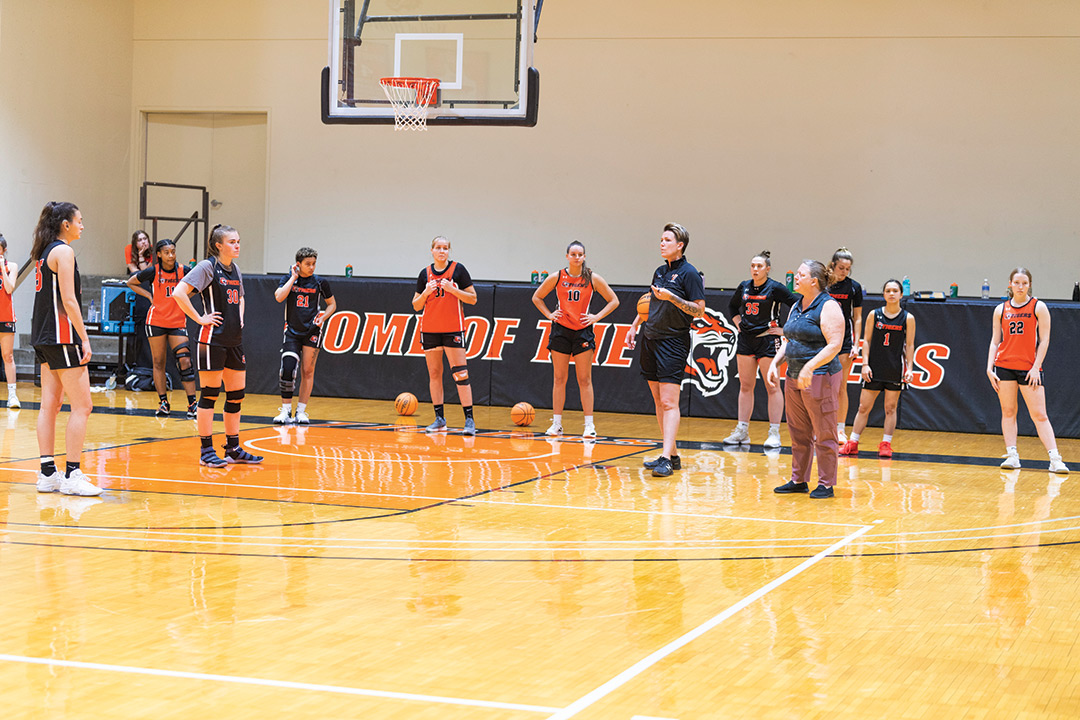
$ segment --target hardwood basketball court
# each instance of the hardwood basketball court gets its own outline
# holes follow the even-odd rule
[[[1080,715],[1080,611],[1076,602],[1080,508],[1069,477],[1050,475],[1037,438],[1021,438],[1025,471],[1000,472],[1000,438],[900,431],[895,459],[843,458],[835,500],[774,495],[790,471],[790,455],[715,446],[733,421],[684,419],[683,470],[670,479],[654,479],[640,464],[657,453],[653,417],[598,415],[599,440],[545,438],[546,411],[525,432],[512,426],[506,408],[477,408],[478,437],[460,436],[460,409],[448,406],[449,434],[424,435],[430,405],[412,419],[394,416],[391,402],[315,399],[311,415],[336,421],[281,429],[269,424],[275,398],[249,397],[241,441],[265,463],[217,470],[198,467],[193,422],[152,418],[153,393],[96,395],[83,469],[109,490],[99,499],[36,493],[35,391],[23,387],[24,410],[1,417],[0,560],[5,581],[0,600],[0,690],[6,717],[437,718],[655,720],[659,719],[841,717],[1075,717]],[[1066,461],[1075,460],[1080,442],[1061,442]],[[864,447],[876,447],[877,429],[869,429]],[[580,415],[569,414],[567,431],[580,428]]]

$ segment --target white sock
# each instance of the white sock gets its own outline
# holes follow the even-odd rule
[[[744,422],[740,421],[737,425],[736,429],[748,430],[749,424],[748,422]]]
[[[857,443],[859,441],[860,437],[860,435],[862,434],[853,432],[848,437],[848,439],[852,441]]]
[[[307,403],[302,403],[298,402],[297,405],[297,412],[305,412]]]
[[[553,414],[552,419],[553,424],[556,424],[561,426],[562,415],[560,414]]]
[[[772,433],[779,433],[780,425],[779,423],[770,423],[769,428],[769,432]]]
[[[283,403],[281,407],[281,410],[287,413],[291,412],[291,401],[288,405]]]
[[[16,383],[7,383],[8,392],[9,396],[15,396],[17,387]]]
[[[584,424],[589,425],[593,424],[593,416],[591,415],[585,415],[584,418]]]
[[[1058,450],[1055,448],[1048,451],[1048,454],[1051,459],[1061,460],[1061,456]]]
[[[891,443],[892,437],[894,437],[890,434],[886,435],[883,435],[883,437],[882,441]]]
[[[1009,455],[1016,455],[1018,454],[1016,446],[1007,446],[1006,449],[1006,454]]]
[[[837,431],[840,435],[844,433],[845,425],[844,423],[837,423]]]

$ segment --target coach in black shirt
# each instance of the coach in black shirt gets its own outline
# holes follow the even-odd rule
[[[645,463],[654,476],[665,477],[682,466],[675,449],[680,417],[679,400],[684,370],[691,346],[690,332],[693,320],[704,315],[705,297],[701,273],[683,257],[689,241],[689,232],[679,224],[669,223],[664,228],[660,241],[660,251],[665,263],[654,271],[651,287],[652,299],[643,329],[639,359],[642,374],[648,382],[654,401],[663,439],[663,453],[659,458]],[[627,335],[627,346],[635,347],[641,316],[637,316]]]

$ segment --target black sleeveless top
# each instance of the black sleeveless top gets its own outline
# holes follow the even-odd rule
[[[47,262],[49,256],[57,247],[67,244],[60,240],[55,240],[47,246],[35,266],[35,295],[31,333],[31,344],[35,346],[70,344],[81,344],[82,340],[75,332],[63,304],[60,293],[58,274],[49,268]],[[74,267],[74,297],[81,307],[81,278],[76,260]]]
[[[907,330],[906,323],[908,312],[902,308],[896,317],[890,318],[885,315],[884,308],[874,309],[873,333],[870,345],[870,366],[873,381],[899,383],[903,381]]]

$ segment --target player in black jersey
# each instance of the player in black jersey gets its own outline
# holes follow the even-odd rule
[[[897,410],[900,393],[912,377],[916,323],[914,316],[901,307],[902,286],[899,280],[891,279],[884,284],[882,291],[886,305],[872,312],[866,322],[862,355],[862,388],[859,407],[851,436],[839,450],[839,455],[857,455],[859,438],[866,426],[868,417],[879,393],[885,390],[885,414],[883,439],[877,451],[880,457],[892,457],[891,440],[897,424]]]
[[[35,295],[31,335],[31,341],[41,368],[41,396],[37,427],[41,466],[36,485],[39,493],[59,491],[66,495],[96,496],[102,493],[81,471],[81,452],[92,405],[87,364],[92,354],[81,312],[81,280],[74,253],[68,243],[80,238],[83,227],[81,212],[73,203],[51,202],[44,207],[34,232],[31,260],[35,262]],[[54,457],[55,426],[65,393],[71,409],[65,432],[66,470],[63,474],[56,469]]]
[[[279,374],[279,383],[282,401],[280,413],[272,420],[277,424],[297,423],[305,425],[309,423],[306,407],[311,395],[323,324],[336,309],[336,301],[327,280],[316,275],[317,250],[302,246],[297,252],[289,274],[283,277],[274,295],[277,302],[285,302],[285,323]],[[298,363],[301,368],[301,380],[295,416],[290,416],[295,384],[295,376]],[[320,298],[326,301],[326,311],[319,311]]]
[[[200,464],[212,467],[222,467],[229,463],[259,463],[263,457],[251,455],[239,446],[240,409],[246,386],[246,363],[242,342],[242,332],[244,312],[244,291],[241,272],[234,261],[239,256],[240,236],[233,227],[217,224],[212,230],[208,242],[207,259],[203,260],[178,283],[172,296],[186,315],[201,326],[198,339],[197,362],[201,391],[197,413],[197,426],[201,442]],[[224,460],[217,455],[212,444],[212,432],[214,409],[223,382],[227,395],[223,413],[226,439]],[[203,313],[196,311],[189,296],[197,291],[202,299]]]
[[[827,268],[829,281],[828,292],[840,305],[845,321],[845,334],[839,357],[842,365],[842,377],[838,398],[837,423],[838,441],[842,446],[846,441],[844,430],[849,407],[848,386],[851,367],[859,352],[862,321],[863,290],[860,284],[850,277],[853,260],[851,253],[845,246],[835,252]]]
[[[749,421],[753,411],[756,380],[759,369],[764,380],[778,348],[783,331],[779,324],[781,305],[791,306],[802,297],[791,292],[782,284],[768,277],[771,267],[770,252],[766,250],[754,256],[750,262],[751,278],[739,284],[729,303],[729,311],[738,330],[737,359],[740,388],[738,408],[738,422],[735,429],[723,442],[727,444],[749,443]],[[772,449],[781,447],[779,428],[784,409],[784,395],[780,384],[772,385],[766,382],[768,394],[768,413],[770,428],[763,447]]]

